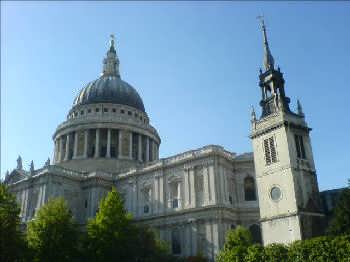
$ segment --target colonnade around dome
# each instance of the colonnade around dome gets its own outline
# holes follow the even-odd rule
[[[150,162],[158,159],[159,153],[159,146],[155,140],[145,135],[127,130],[108,128],[90,128],[86,129],[73,131],[62,135],[55,139],[54,161],[57,163],[77,159],[100,158],[124,159],[133,160],[141,162]]]

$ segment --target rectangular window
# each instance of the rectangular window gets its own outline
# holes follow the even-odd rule
[[[277,153],[276,151],[275,140],[273,136],[269,138],[264,140],[263,144],[264,148],[266,165],[270,165],[270,164],[278,162],[277,157]]]
[[[296,135],[296,134],[294,135],[295,141],[297,156],[297,158],[306,159],[305,148],[304,149],[303,137],[300,135]]]

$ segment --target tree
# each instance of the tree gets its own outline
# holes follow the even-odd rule
[[[264,261],[277,261],[275,262],[283,261],[287,261],[288,255],[288,249],[286,245],[274,243],[269,245],[264,248]]]
[[[108,194],[100,203],[99,211],[94,219],[89,220],[87,227],[86,253],[87,255],[86,260],[91,261],[168,261],[172,259],[172,256],[168,255],[165,247],[156,240],[152,231],[145,227],[133,224],[131,215],[127,213],[124,207],[123,202],[118,192],[113,188]]]
[[[16,201],[15,196],[10,193],[6,185],[0,182],[0,260],[5,262],[10,261],[18,261],[23,259],[22,255],[23,255],[25,247],[24,242],[23,236],[20,230],[20,220],[19,216],[20,212],[20,208],[18,206]]]
[[[248,247],[253,244],[252,243],[252,237],[250,231],[245,228],[241,226],[239,226],[234,230],[229,230],[226,236],[226,238],[225,243],[223,248],[219,253],[217,257],[217,261],[220,262],[243,261],[244,257],[246,256]]]
[[[329,226],[328,231],[329,234],[334,236],[344,234],[350,234],[350,188],[345,188],[347,189],[344,189],[339,197],[339,199],[334,211],[334,214]]]
[[[260,262],[264,261],[264,247],[263,247],[259,244],[256,244],[249,246],[247,250],[247,254],[245,256],[244,261],[247,262]]]
[[[57,261],[77,261],[79,256],[78,251],[79,230],[76,224],[73,220],[71,213],[67,206],[66,202],[61,198],[49,200],[47,204],[42,207],[38,212],[35,218],[28,223],[27,236],[28,245],[32,252],[33,256],[33,261],[48,261],[52,262]]]

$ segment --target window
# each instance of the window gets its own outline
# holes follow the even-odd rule
[[[296,148],[297,156],[297,157],[302,159],[306,159],[305,148],[304,149],[303,137],[300,135],[296,135],[296,134],[294,135]]]
[[[265,157],[266,165],[269,165],[273,163],[277,162],[277,156],[275,144],[275,140],[273,136],[269,138],[264,140],[264,145]]]
[[[122,109],[120,112],[123,114],[126,112]]]
[[[144,201],[143,211],[145,214],[150,212],[150,208],[149,206],[151,199],[151,189],[150,187],[146,187],[142,190],[143,196],[143,203]]]
[[[144,205],[144,213],[149,213],[149,206],[148,205]]]
[[[128,111],[128,115],[132,115],[132,112],[130,111]]]
[[[180,182],[173,182],[169,184],[170,194],[169,199],[170,203],[170,207],[175,209],[180,207],[180,202],[179,204],[180,198],[180,191],[181,193],[180,186]]]
[[[181,253],[181,248],[180,235],[180,231],[178,229],[174,229],[173,231],[172,229],[171,236],[172,252],[172,253],[176,255],[180,255]]]
[[[91,109],[88,109],[88,113],[91,113]]]
[[[98,112],[99,112],[99,108],[96,108],[95,111]]]
[[[254,178],[252,177],[246,177],[244,180],[244,187],[245,201],[254,201],[256,200],[256,196],[255,185]]]
[[[83,115],[84,115],[84,111],[81,111],[80,114]]]
[[[112,112],[115,113],[116,111],[115,107],[114,109],[113,107]]]
[[[108,108],[104,108],[104,112],[108,112]]]
[[[88,203],[86,199],[85,201],[85,208],[87,208],[88,207]]]

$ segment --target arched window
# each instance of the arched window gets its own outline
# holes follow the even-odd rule
[[[244,187],[245,201],[254,201],[256,200],[256,196],[255,183],[253,177],[246,177],[244,180]]]
[[[262,244],[261,230],[259,225],[254,224],[249,227],[249,230],[252,236],[253,240],[254,243],[258,243]]]

